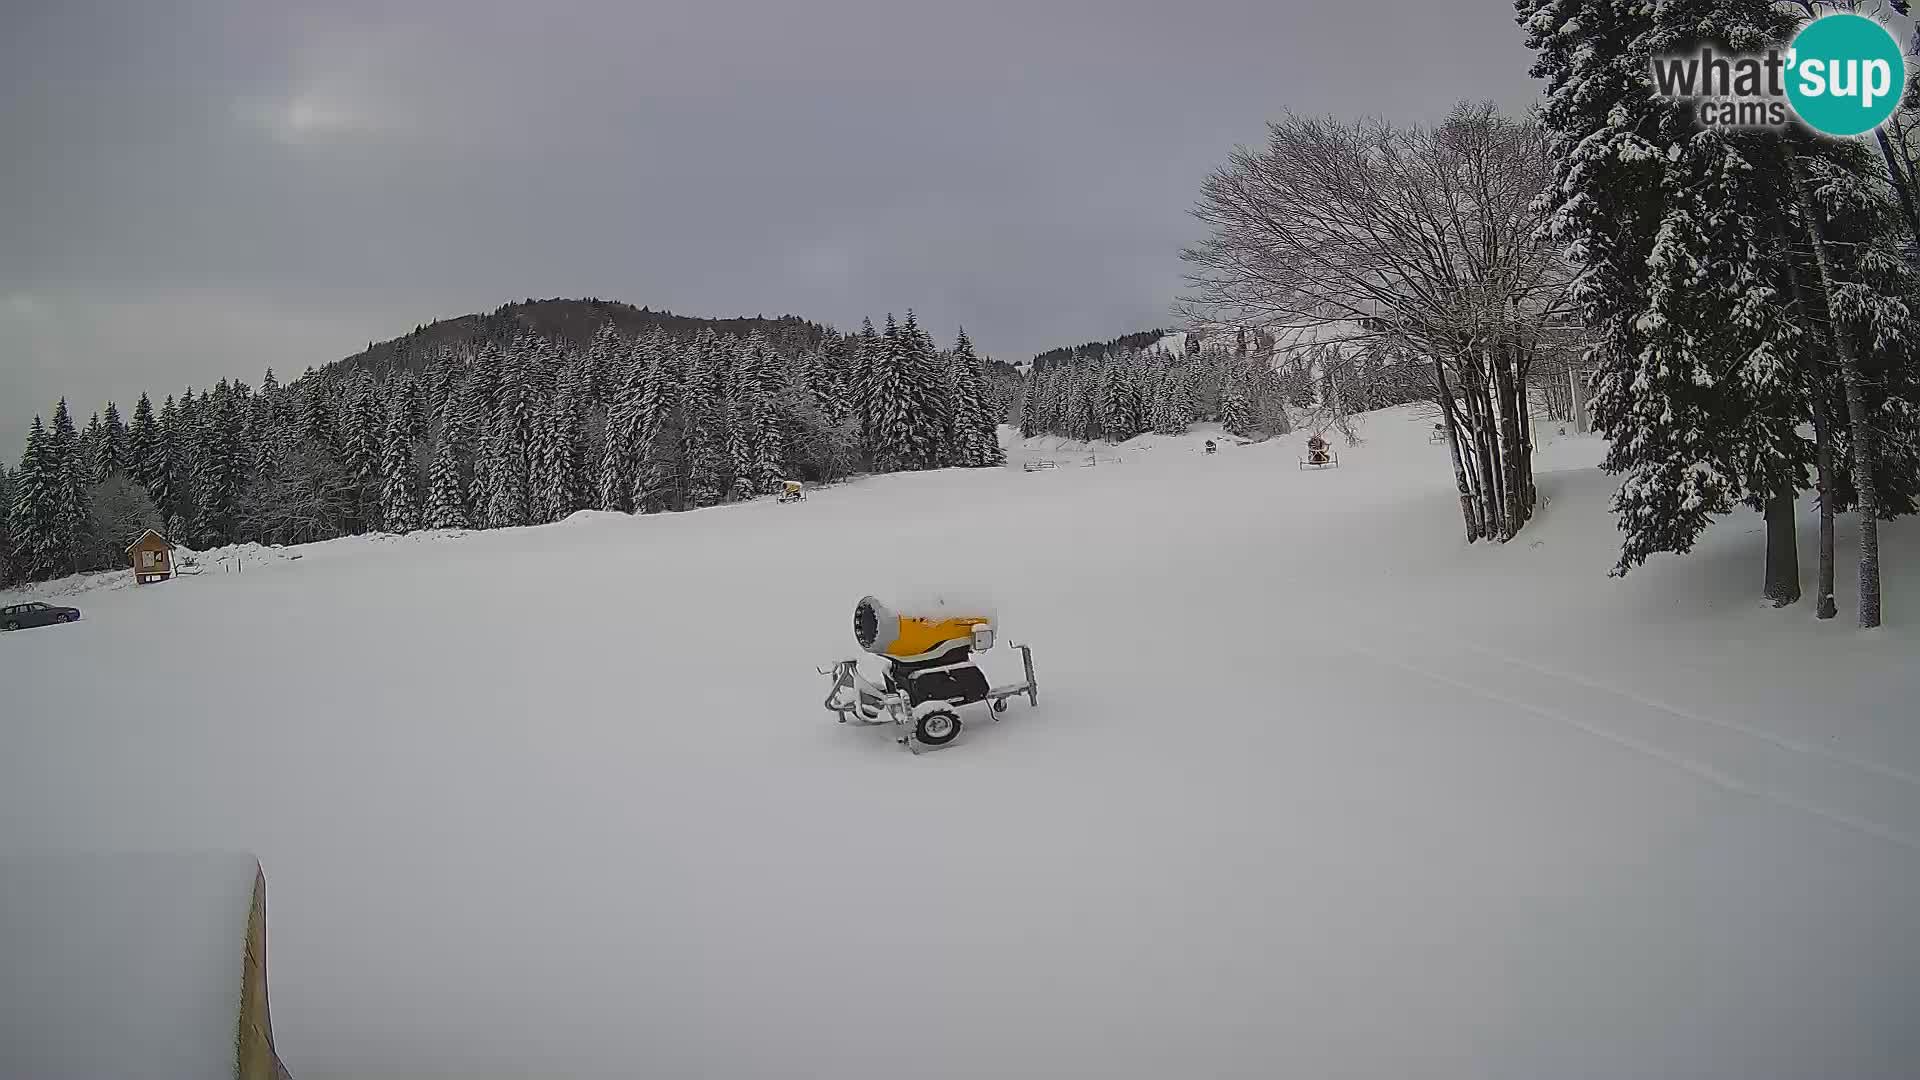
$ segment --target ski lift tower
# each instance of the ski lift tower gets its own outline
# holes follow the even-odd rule
[[[1593,430],[1589,404],[1591,399],[1593,382],[1598,369],[1577,367],[1570,363],[1567,368],[1568,388],[1574,430],[1580,434],[1589,434]],[[1542,335],[1578,335],[1582,330],[1581,325],[1569,315],[1562,314],[1556,317],[1550,316],[1541,327]]]
[[[1593,381],[1597,374],[1597,369],[1581,369],[1569,367],[1568,371],[1570,399],[1572,403],[1572,408],[1575,431],[1580,434],[1589,434],[1592,430],[1591,416],[1589,408]]]

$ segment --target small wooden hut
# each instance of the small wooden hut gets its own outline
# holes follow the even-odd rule
[[[148,529],[126,549],[137,585],[166,580],[173,576],[172,552],[175,546],[163,536],[153,529]]]

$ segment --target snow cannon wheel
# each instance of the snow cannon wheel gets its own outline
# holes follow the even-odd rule
[[[917,741],[928,746],[942,746],[954,740],[960,732],[961,722],[958,713],[950,709],[935,709],[924,712],[916,720],[914,736]]]
[[[997,698],[993,700],[991,708],[994,713],[1002,713],[1006,711],[1007,707],[1007,701],[1003,698]]]

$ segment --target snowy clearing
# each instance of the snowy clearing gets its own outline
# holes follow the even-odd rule
[[[1012,447],[1007,469],[871,477],[808,497],[650,518],[588,513],[544,528],[336,541],[150,588],[92,591],[79,624],[0,636],[8,752],[0,757],[0,851],[234,849],[257,854],[269,880],[272,1013],[278,1053],[298,1078],[674,1076],[759,1077],[1908,1077],[1920,1055],[1920,722],[1920,534],[1908,520],[1885,527],[1889,626],[1869,635],[1850,628],[1852,535],[1843,519],[1839,620],[1762,607],[1759,516],[1720,522],[1693,555],[1607,580],[1617,545],[1594,439],[1550,440],[1540,454],[1541,514],[1510,546],[1464,545],[1444,447],[1427,444],[1428,422],[1395,410],[1372,416],[1336,471],[1297,471],[1304,433],[1202,456],[1202,433],[1104,448],[1082,469],[1056,439]],[[954,747],[910,757],[887,732],[834,725],[815,668],[857,653],[848,626],[855,600],[941,585],[991,589],[1007,640],[1033,644],[1041,699],[991,724],[977,707]],[[1018,654],[999,646],[982,659],[996,681],[1014,674]],[[1810,588],[1816,523],[1808,510],[1801,544]]]

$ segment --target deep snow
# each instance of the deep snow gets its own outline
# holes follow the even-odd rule
[[[1097,467],[1078,467],[1057,439],[1015,448],[1009,469],[879,477],[774,502],[643,519],[593,513],[530,530],[335,541],[238,572],[89,595],[79,624],[0,637],[7,753],[0,755],[0,849],[246,849],[269,878],[272,1018],[280,1056],[299,1077],[693,1076],[740,1077],[1910,1077],[1920,1059],[1920,680],[1915,528],[1885,528],[1889,626],[1868,635],[1852,629],[1848,561],[1833,624],[1759,604],[1761,522],[1739,515],[1711,529],[1697,552],[1609,581],[1616,544],[1595,440],[1550,440],[1541,453],[1542,515],[1510,546],[1463,545],[1443,447],[1426,444],[1427,423],[1393,410],[1371,418],[1337,471],[1298,472],[1301,435],[1200,455],[1201,433],[1094,450]],[[910,757],[881,730],[833,724],[816,667],[850,655],[853,602],[931,586],[990,588],[1006,639],[1034,645],[1041,706],[972,721],[953,748]],[[999,646],[984,661],[995,682],[1015,676],[1019,654]],[[1060,469],[1024,473],[1026,457],[1055,457]],[[1812,514],[1802,548],[1812,586]]]

